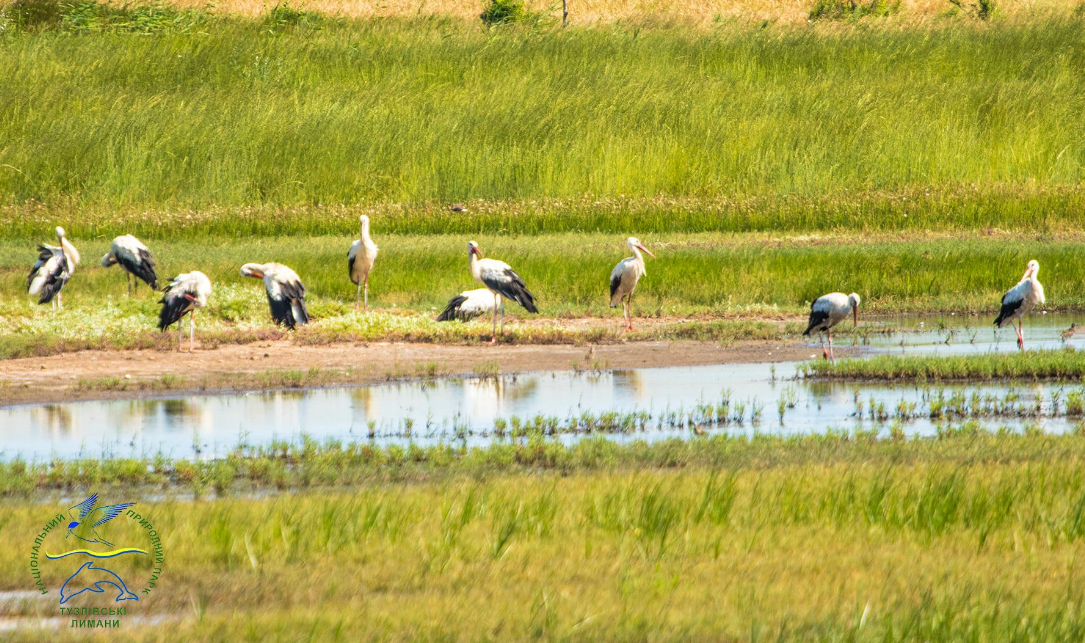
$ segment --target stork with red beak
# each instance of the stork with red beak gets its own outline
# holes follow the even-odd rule
[[[835,292],[823,296],[814,301],[811,307],[808,326],[803,335],[808,336],[813,332],[823,333],[828,339],[828,346],[826,350],[824,337],[822,341],[823,355],[826,359],[834,359],[831,335],[831,329],[850,315],[857,327],[857,313],[861,298],[856,294],[844,295],[843,293]]]
[[[1013,325],[1013,319],[1017,320],[1015,327],[1019,349],[1024,350],[1023,323],[1023,317],[1030,312],[1036,305],[1045,303],[1045,299],[1043,287],[1037,279],[1039,265],[1036,260],[1030,260],[1027,265],[1026,270],[1020,282],[1005,293],[1002,299],[1000,313],[993,323],[999,327],[1003,327],[1008,323]]]
[[[531,313],[538,313],[534,295],[528,290],[524,281],[507,263],[498,260],[484,258],[478,245],[474,240],[468,243],[470,271],[474,279],[484,285],[492,294],[494,299],[492,343],[496,343],[497,325],[497,309],[502,308],[502,332],[503,330],[504,310],[503,299],[514,300]]]
[[[635,237],[629,237],[626,243],[633,255],[619,262],[612,271],[610,278],[610,307],[615,308],[621,302],[628,332],[633,330],[631,304],[632,296],[640,278],[646,274],[645,262],[641,251],[654,258],[654,254],[650,251]]]
[[[263,280],[272,317],[277,324],[293,329],[299,324],[304,325],[310,321],[305,302],[306,289],[296,272],[282,264],[273,262],[268,264],[250,263],[241,266],[240,273],[245,276]]]
[[[206,306],[207,300],[211,293],[211,282],[205,274],[199,271],[194,271],[187,273],[182,273],[171,279],[165,288],[163,298],[159,301],[162,305],[158,326],[159,330],[164,330],[173,323],[178,323],[178,351],[182,351],[182,320],[185,314],[189,314],[190,345],[189,352],[194,352],[194,320],[196,309]]]

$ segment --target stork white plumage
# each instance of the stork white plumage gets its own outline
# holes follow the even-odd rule
[[[67,240],[65,230],[61,227],[56,227],[55,232],[59,245],[38,244],[39,257],[27,277],[27,287],[29,295],[39,295],[38,304],[52,303],[53,309],[62,309],[61,291],[70,278],[75,266],[82,260],[75,247]]]
[[[834,292],[820,297],[812,303],[808,326],[803,335],[808,336],[813,332],[823,333],[828,339],[828,348],[826,349],[824,336],[822,340],[823,356],[828,359],[834,359],[831,335],[831,329],[850,315],[853,317],[853,322],[857,327],[857,314],[860,301],[860,296],[854,293],[847,295],[838,292]]]
[[[212,290],[211,282],[205,274],[199,271],[192,271],[188,273],[182,273],[171,279],[164,289],[163,297],[160,301],[161,307],[158,328],[163,331],[173,323],[178,323],[178,351],[182,351],[182,318],[187,314],[189,315],[190,345],[189,353],[194,351],[194,334],[196,309],[205,307]]]
[[[268,264],[249,263],[242,266],[240,272],[244,276],[262,279],[264,284],[272,316],[276,323],[294,329],[297,324],[308,324],[309,318],[305,301],[306,289],[296,272],[285,265],[273,262]]]
[[[136,286],[138,292],[138,280],[142,280],[154,290],[158,290],[157,277],[155,270],[155,262],[148,248],[138,239],[130,234],[116,237],[112,242],[110,251],[102,259],[102,266],[107,268],[115,264],[120,264],[126,274],[128,285],[128,294],[132,295],[133,283],[132,276],[137,277]]]
[[[646,274],[645,262],[641,250],[654,258],[654,254],[650,251],[635,237],[628,237],[626,244],[634,255],[619,262],[612,271],[610,278],[610,307],[615,308],[621,302],[627,331],[633,331],[631,307],[632,296],[640,278]]]
[[[490,290],[486,288],[477,289],[464,291],[451,299],[435,321],[449,321],[456,320],[467,321],[491,313],[494,308],[495,300]],[[496,299],[500,302],[500,295]]]
[[[515,301],[531,313],[538,313],[534,295],[528,290],[524,281],[507,263],[498,260],[484,258],[478,244],[471,240],[468,244],[469,256],[469,267],[473,278],[484,285],[492,294],[494,303],[493,314],[493,329],[491,343],[496,343],[497,327],[497,309],[502,308],[502,331],[503,333],[504,310],[502,298]]]
[[[1017,320],[1015,327],[1019,349],[1024,350],[1023,323],[1023,317],[1033,310],[1037,305],[1046,303],[1043,287],[1037,279],[1039,265],[1036,260],[1030,260],[1027,265],[1026,270],[1019,283],[1007,291],[1002,298],[1000,313],[993,323],[1000,328],[1009,323],[1013,326],[1013,319]]]
[[[360,239],[353,242],[348,252],[348,273],[353,283],[358,284],[358,292],[356,299],[355,311],[359,306],[359,302],[362,298],[362,292],[364,287],[364,309],[368,311],[368,276],[374,265],[378,251],[378,247],[371,239],[369,230],[370,226],[369,216],[362,215],[358,218],[361,226]]]

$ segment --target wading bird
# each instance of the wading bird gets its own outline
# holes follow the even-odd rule
[[[861,298],[856,294],[844,295],[843,293],[835,292],[823,296],[814,301],[811,307],[808,327],[802,334],[807,337],[813,332],[824,333],[828,338],[828,348],[826,349],[824,336],[822,340],[823,356],[827,359],[834,359],[831,335],[831,329],[851,314],[853,321],[857,327],[857,313]]]
[[[640,278],[646,274],[645,263],[641,250],[654,258],[654,254],[650,251],[635,237],[628,237],[626,244],[634,255],[619,262],[612,271],[610,278],[610,307],[615,309],[620,302],[626,322],[626,331],[633,331],[631,304],[632,296]]]
[[[264,283],[271,314],[276,323],[294,329],[297,324],[305,325],[310,321],[305,302],[306,289],[296,272],[284,265],[272,262],[267,264],[249,263],[242,266],[240,271],[243,276],[262,279]]]
[[[356,299],[355,311],[358,309],[364,287],[364,309],[368,311],[368,277],[378,253],[378,247],[371,239],[369,231],[370,222],[368,216],[362,214],[359,218],[361,229],[360,239],[353,242],[348,252],[348,272],[352,282],[358,285],[358,292]]]
[[[1017,334],[1017,341],[1020,349],[1024,350],[1023,323],[1023,316],[1031,312],[1036,305],[1045,303],[1044,290],[1037,278],[1039,263],[1035,260],[1030,260],[1027,265],[1026,270],[1020,282],[1004,294],[1001,301],[1001,308],[998,316],[993,323],[1000,328],[1016,319],[1017,323],[1014,327]]]
[[[102,266],[107,268],[115,264],[120,264],[126,273],[128,285],[128,294],[132,295],[133,285],[132,276],[143,281],[154,290],[158,290],[157,278],[155,270],[155,262],[148,248],[132,234],[116,237],[112,242],[110,252],[105,255],[102,260]],[[135,285],[138,291],[138,280]]]
[[[509,265],[499,260],[483,258],[481,251],[475,240],[468,243],[470,271],[474,279],[486,286],[493,296],[493,327],[491,343],[496,343],[497,325],[497,309],[502,308],[502,322],[504,318],[504,302],[499,298],[510,299],[517,302],[529,312],[538,313],[534,295],[528,290],[524,281]]]
[[[55,232],[60,246],[53,246],[39,243],[38,249],[40,254],[27,279],[28,295],[39,295],[39,304],[51,303],[54,309],[62,308],[61,290],[70,278],[75,267],[80,261],[80,255],[74,246],[67,240],[63,227],[56,227]]]
[[[196,309],[204,307],[212,290],[211,282],[203,272],[193,271],[189,273],[182,273],[171,279],[165,288],[163,298],[159,301],[162,305],[158,326],[159,330],[164,330],[173,323],[178,323],[178,351],[182,351],[182,325],[181,321],[185,314],[189,314],[190,344],[189,352],[194,351],[194,332],[195,324],[194,320]]]
[[[467,321],[492,312],[496,300],[488,288],[463,291],[458,295],[449,300],[445,308],[436,319],[436,321],[449,321],[456,320]],[[501,299],[499,295],[497,299],[498,304]]]

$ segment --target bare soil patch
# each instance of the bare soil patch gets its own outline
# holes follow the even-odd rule
[[[156,350],[112,351],[87,351],[47,357],[0,361],[0,405],[137,397],[195,391],[234,391],[281,387],[275,378],[261,377],[268,372],[322,369],[321,385],[376,383],[393,379],[521,372],[543,370],[606,369],[806,360],[820,351],[815,347],[792,341],[749,341],[726,344],[692,341],[670,342],[654,341],[591,345],[561,345],[471,346],[406,343],[343,343],[302,347],[287,340],[220,346],[190,354]],[[120,379],[121,387],[96,386],[96,382]],[[176,376],[176,385],[162,384],[164,376]]]

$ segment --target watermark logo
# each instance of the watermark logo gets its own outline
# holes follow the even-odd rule
[[[165,561],[162,539],[150,520],[131,508],[135,503],[104,504],[96,493],[44,523],[31,548],[29,566],[39,592],[44,596],[57,588],[61,616],[84,617],[71,619],[71,628],[120,627],[120,617],[128,614],[128,607],[147,597],[158,583]]]

